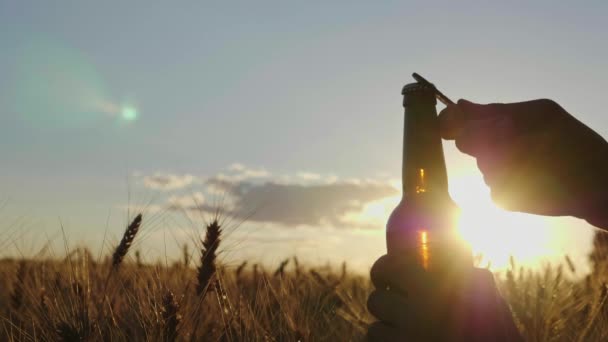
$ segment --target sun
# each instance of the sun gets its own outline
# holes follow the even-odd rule
[[[539,216],[510,212],[498,208],[491,200],[489,190],[477,173],[471,172],[463,175],[453,175],[450,179],[450,194],[461,210],[459,220],[453,223],[462,237],[470,246],[474,254],[480,262],[478,266],[483,267],[490,266],[491,270],[500,271],[509,266],[511,255],[521,265],[529,267],[539,266],[551,257],[560,255],[555,236],[556,232],[554,224],[549,219]],[[348,221],[369,223],[374,226],[382,226],[401,199],[401,194],[366,203],[359,212],[350,214],[345,217]],[[384,230],[376,230],[377,234],[384,234]]]
[[[459,177],[451,177],[450,182],[450,193],[461,209],[461,215],[457,227],[463,238],[470,244],[474,254],[479,254],[483,256],[482,266],[489,263],[494,270],[502,269],[508,266],[511,255],[520,263],[529,266],[537,265],[546,258],[558,253],[553,237],[555,233],[550,221],[544,217],[520,213],[509,212],[499,208],[491,201],[489,190],[477,175],[464,175]]]

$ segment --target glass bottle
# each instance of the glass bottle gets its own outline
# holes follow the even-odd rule
[[[434,89],[429,84],[413,83],[403,87],[403,104],[405,109],[402,177],[403,195],[401,201],[391,214],[387,224],[387,254],[406,258],[428,272],[439,274],[445,274],[473,267],[470,250],[457,233],[456,226],[459,210],[450,196],[448,190],[448,180],[438,122]]]

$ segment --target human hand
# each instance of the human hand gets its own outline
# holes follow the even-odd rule
[[[373,341],[520,341],[521,337],[513,321],[510,311],[500,296],[491,273],[484,269],[473,269],[468,274],[454,274],[455,278],[444,282],[433,279],[431,274],[401,258],[385,255],[377,260],[371,270],[371,279],[376,289],[368,298],[368,309],[379,321],[372,324],[368,331],[368,340]]]
[[[570,215],[585,219],[591,223],[604,228],[608,228],[608,196],[608,143],[602,137],[568,113],[561,106],[550,100],[543,99],[517,103],[480,105],[461,99],[457,105],[449,106],[438,115],[443,139],[454,140],[459,150],[476,158],[486,183],[490,188],[493,201],[507,210],[554,216]]]

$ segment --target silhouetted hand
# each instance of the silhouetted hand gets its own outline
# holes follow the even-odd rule
[[[491,273],[483,269],[473,269],[467,274],[454,274],[458,278],[444,282],[430,279],[432,275],[401,258],[385,255],[376,261],[371,270],[371,279],[376,289],[368,298],[368,309],[379,321],[372,324],[368,331],[368,340],[373,341],[522,341],[515,325],[509,309],[500,296]]]
[[[459,150],[474,157],[487,185],[491,188],[491,194],[495,203],[508,210],[544,215],[558,216],[569,215],[582,218],[599,227],[608,228],[608,143],[601,136],[566,112],[563,108],[551,100],[542,99],[518,103],[481,105],[464,100],[443,110],[439,116],[442,138],[454,140]]]

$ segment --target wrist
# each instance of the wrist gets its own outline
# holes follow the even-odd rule
[[[593,197],[589,199],[587,208],[585,208],[585,212],[581,218],[585,219],[588,223],[596,227],[604,230],[608,230],[608,195],[603,194],[605,195]]]
[[[604,230],[608,230],[608,178],[604,175],[608,175],[608,143],[602,153],[597,153],[595,163],[589,164],[589,169],[594,169],[594,176],[588,178],[585,182],[585,186],[588,190],[581,198],[583,204],[580,217],[585,220],[590,224],[596,227]]]
[[[586,218],[585,219],[588,223],[596,227],[604,230],[608,230],[608,215],[604,214],[605,215],[596,215],[592,217]]]

